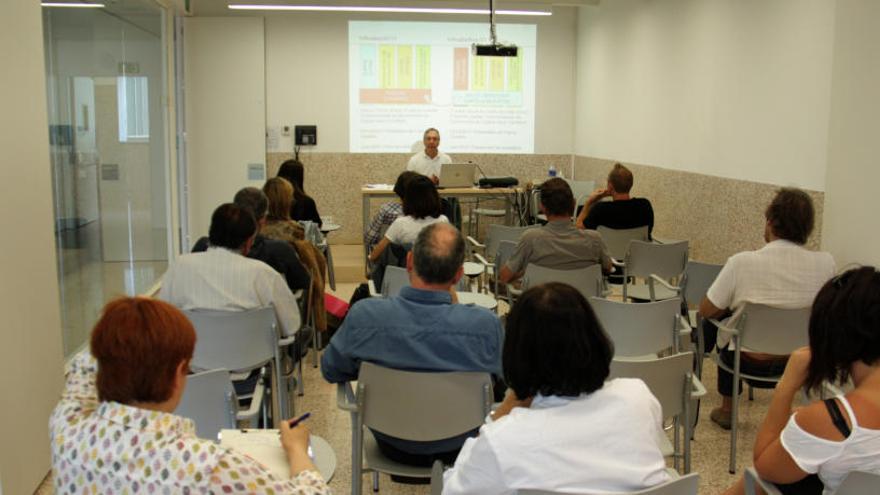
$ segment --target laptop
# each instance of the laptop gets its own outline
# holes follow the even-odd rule
[[[438,188],[468,188],[474,186],[475,163],[449,163],[441,165]]]

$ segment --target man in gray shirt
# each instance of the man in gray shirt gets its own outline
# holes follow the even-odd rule
[[[498,278],[502,285],[520,279],[529,263],[547,268],[564,270],[584,268],[600,262],[604,272],[611,272],[612,266],[606,247],[597,232],[590,230],[578,230],[571,221],[575,206],[575,200],[569,184],[559,177],[544,182],[541,186],[541,211],[546,215],[548,222],[544,227],[526,231],[522,236],[513,255],[502,268]]]

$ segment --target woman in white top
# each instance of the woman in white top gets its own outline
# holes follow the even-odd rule
[[[536,489],[572,493],[616,493],[640,490],[668,480],[664,459],[656,440],[662,432],[660,405],[642,381],[635,379],[614,379],[606,382],[613,354],[612,343],[601,327],[588,303],[576,289],[562,283],[549,283],[526,290],[513,307],[508,317],[502,357],[504,377],[509,387],[505,400],[490,416],[477,437],[466,441],[453,468],[444,474],[443,494],[513,494],[522,489]]]
[[[867,471],[880,474],[880,274],[872,267],[862,267],[848,271],[828,281],[819,292],[813,304],[809,325],[809,346],[792,353],[782,378],[776,387],[766,418],[756,437],[754,449],[754,465],[760,477],[777,484],[782,492],[788,494],[832,494],[851,471]],[[823,401],[818,401],[793,411],[792,402],[800,389],[818,393],[825,382],[840,384],[851,378],[855,388],[847,394]],[[743,493],[743,481],[739,480],[726,494]]]
[[[403,199],[403,216],[398,217],[388,228],[384,236],[370,253],[369,257],[370,261],[375,263],[389,245],[411,246],[422,228],[435,222],[448,222],[447,217],[441,214],[441,203],[439,195],[432,181],[423,175],[412,178],[407,184]]]

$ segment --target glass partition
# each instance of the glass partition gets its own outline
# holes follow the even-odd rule
[[[142,294],[164,273],[169,253],[169,150],[166,109],[167,93],[165,11],[152,0],[118,0],[100,8],[43,7],[46,74],[57,255],[65,355],[72,353],[85,342],[102,306],[115,296]]]

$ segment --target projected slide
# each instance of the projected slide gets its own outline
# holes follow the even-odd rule
[[[471,52],[472,43],[487,43],[489,30],[487,23],[449,23],[349,21],[350,148],[352,152],[409,152],[426,127],[437,127],[441,133],[441,150],[452,154],[456,152],[500,153],[532,153],[534,149],[534,105],[536,34],[536,25],[505,24],[496,26],[499,40],[519,46],[519,57],[475,57]]]

